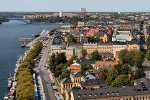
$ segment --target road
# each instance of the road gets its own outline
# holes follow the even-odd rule
[[[51,80],[49,76],[49,73],[46,68],[45,70],[45,68],[44,66],[45,66],[48,60],[49,55],[50,47],[51,40],[50,39],[46,41],[45,42],[45,46],[43,50],[42,49],[42,54],[41,59],[37,68],[35,68],[35,69],[39,75],[40,77],[41,75],[41,79],[43,86],[45,97],[46,100],[56,100],[55,96],[53,92],[52,86],[49,84],[51,84]]]

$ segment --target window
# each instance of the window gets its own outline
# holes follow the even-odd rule
[[[92,96],[92,94],[89,94],[89,96]]]
[[[111,95],[109,94],[111,93],[107,92],[107,96]]]
[[[82,96],[79,94],[78,97],[79,98]]]

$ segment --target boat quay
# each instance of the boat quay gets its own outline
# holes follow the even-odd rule
[[[36,43],[37,41],[41,41],[44,45],[45,44],[49,43],[47,42],[51,40],[48,39],[49,34],[48,36],[49,31],[43,30],[43,31],[38,38],[35,39],[28,44],[27,44],[29,48],[24,54],[20,56],[20,57],[16,63],[16,67],[14,71],[14,75],[9,77],[8,80],[8,85],[10,92],[9,90],[8,96],[7,94],[4,98],[4,100],[16,100],[17,98],[15,97],[16,87],[17,82],[16,78],[16,74],[18,70],[19,67],[29,53],[32,48],[35,42]],[[46,78],[50,80],[49,75],[49,73],[45,74],[45,72],[41,71],[42,72],[36,72],[36,70],[35,73],[33,73],[34,90],[35,98],[37,100],[55,100],[55,97],[53,93],[52,86],[50,90],[51,90],[51,91],[49,95],[46,95],[49,93],[49,89],[48,91],[46,90],[47,88],[45,88],[45,77],[44,75],[48,76],[48,77]],[[34,68],[33,67],[34,71],[37,63],[38,64],[40,68],[41,67],[45,67],[40,65],[41,64],[38,60],[35,64],[35,66],[33,66]],[[46,54],[47,55],[48,55],[49,49],[46,49],[47,53]],[[46,56],[46,58],[44,57],[44,59],[49,59],[48,58],[49,56]],[[41,56],[43,57],[44,55],[45,57],[44,53],[43,55],[39,55],[39,57]],[[48,86],[47,87],[51,86],[49,84],[51,83],[48,83]],[[42,54],[43,50],[43,48],[41,52],[40,54]],[[41,60],[40,61],[44,60],[41,58]],[[49,99],[49,97],[51,98],[53,99]],[[46,60],[45,64],[47,62]],[[43,76],[43,72],[44,74]]]
[[[47,34],[51,31],[47,30],[43,30],[38,36],[38,37],[33,40],[32,38],[21,38],[17,41],[22,42],[21,47],[24,48],[29,48],[36,42],[40,40],[40,41],[44,41],[47,40],[49,35]]]

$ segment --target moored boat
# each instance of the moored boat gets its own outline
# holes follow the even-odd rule
[[[11,88],[12,82],[13,81],[11,75],[10,76],[8,79],[8,88]]]

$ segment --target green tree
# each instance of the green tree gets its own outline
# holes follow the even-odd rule
[[[28,100],[32,100],[36,99],[34,97],[34,86],[32,77],[33,71],[32,66],[33,66],[35,62],[34,60],[38,55],[43,46],[41,42],[37,41],[39,42],[36,42],[35,44],[26,57],[19,67],[18,70],[16,77],[17,81],[16,90],[16,94],[17,100],[23,100],[21,99]]]
[[[55,62],[57,66],[58,65],[62,63],[65,64],[67,62],[65,53],[58,53],[55,58]]]
[[[150,45],[150,37],[149,35],[146,42],[147,46],[148,48]]]
[[[62,74],[62,70],[64,69],[64,64],[60,64],[56,66],[56,72],[53,74],[57,77]]]
[[[77,42],[73,35],[69,35],[67,38],[69,42],[76,43]]]
[[[70,76],[70,71],[66,69],[63,69],[61,75],[58,77],[61,79],[66,78]]]
[[[126,60],[125,62],[125,56],[128,51],[126,50],[128,49],[124,49],[120,51],[119,54],[119,58],[122,64],[125,64]]]
[[[97,37],[91,36],[93,37],[88,37],[88,42],[91,42],[96,43],[101,41],[99,37]]]
[[[56,63],[55,58],[55,54],[52,54],[52,55],[49,60],[49,67],[52,72],[55,73],[55,66],[56,68],[55,61]]]
[[[142,63],[144,60],[144,54],[141,52],[137,50],[133,50],[129,51],[125,49],[126,50],[121,50],[119,54],[119,58],[122,64],[125,64],[126,63],[132,66],[135,65],[139,67],[142,67]]]
[[[81,51],[82,57],[85,57],[87,54],[87,50],[86,49],[82,49]]]
[[[99,73],[99,78],[103,80],[106,80],[109,73],[108,74],[109,70],[105,68],[100,68],[98,69]]]
[[[73,62],[74,56],[72,56],[67,62],[66,66],[71,66],[69,65],[73,64]]]
[[[88,64],[83,64],[81,65],[81,69],[82,71],[86,71],[93,68],[92,65],[87,63]]]
[[[100,60],[101,59],[101,55],[100,54],[97,50],[91,53],[91,59],[96,60]]]
[[[128,64],[120,65],[122,64],[118,64],[114,66],[114,69],[117,70],[119,75],[126,74],[127,76],[130,72],[131,74],[131,70]]]
[[[128,77],[127,75],[119,75],[112,83],[111,85],[114,87],[118,87],[131,85],[130,81],[131,83],[131,81]]]
[[[146,52],[146,59],[149,60],[150,60],[150,50],[149,48]]]

